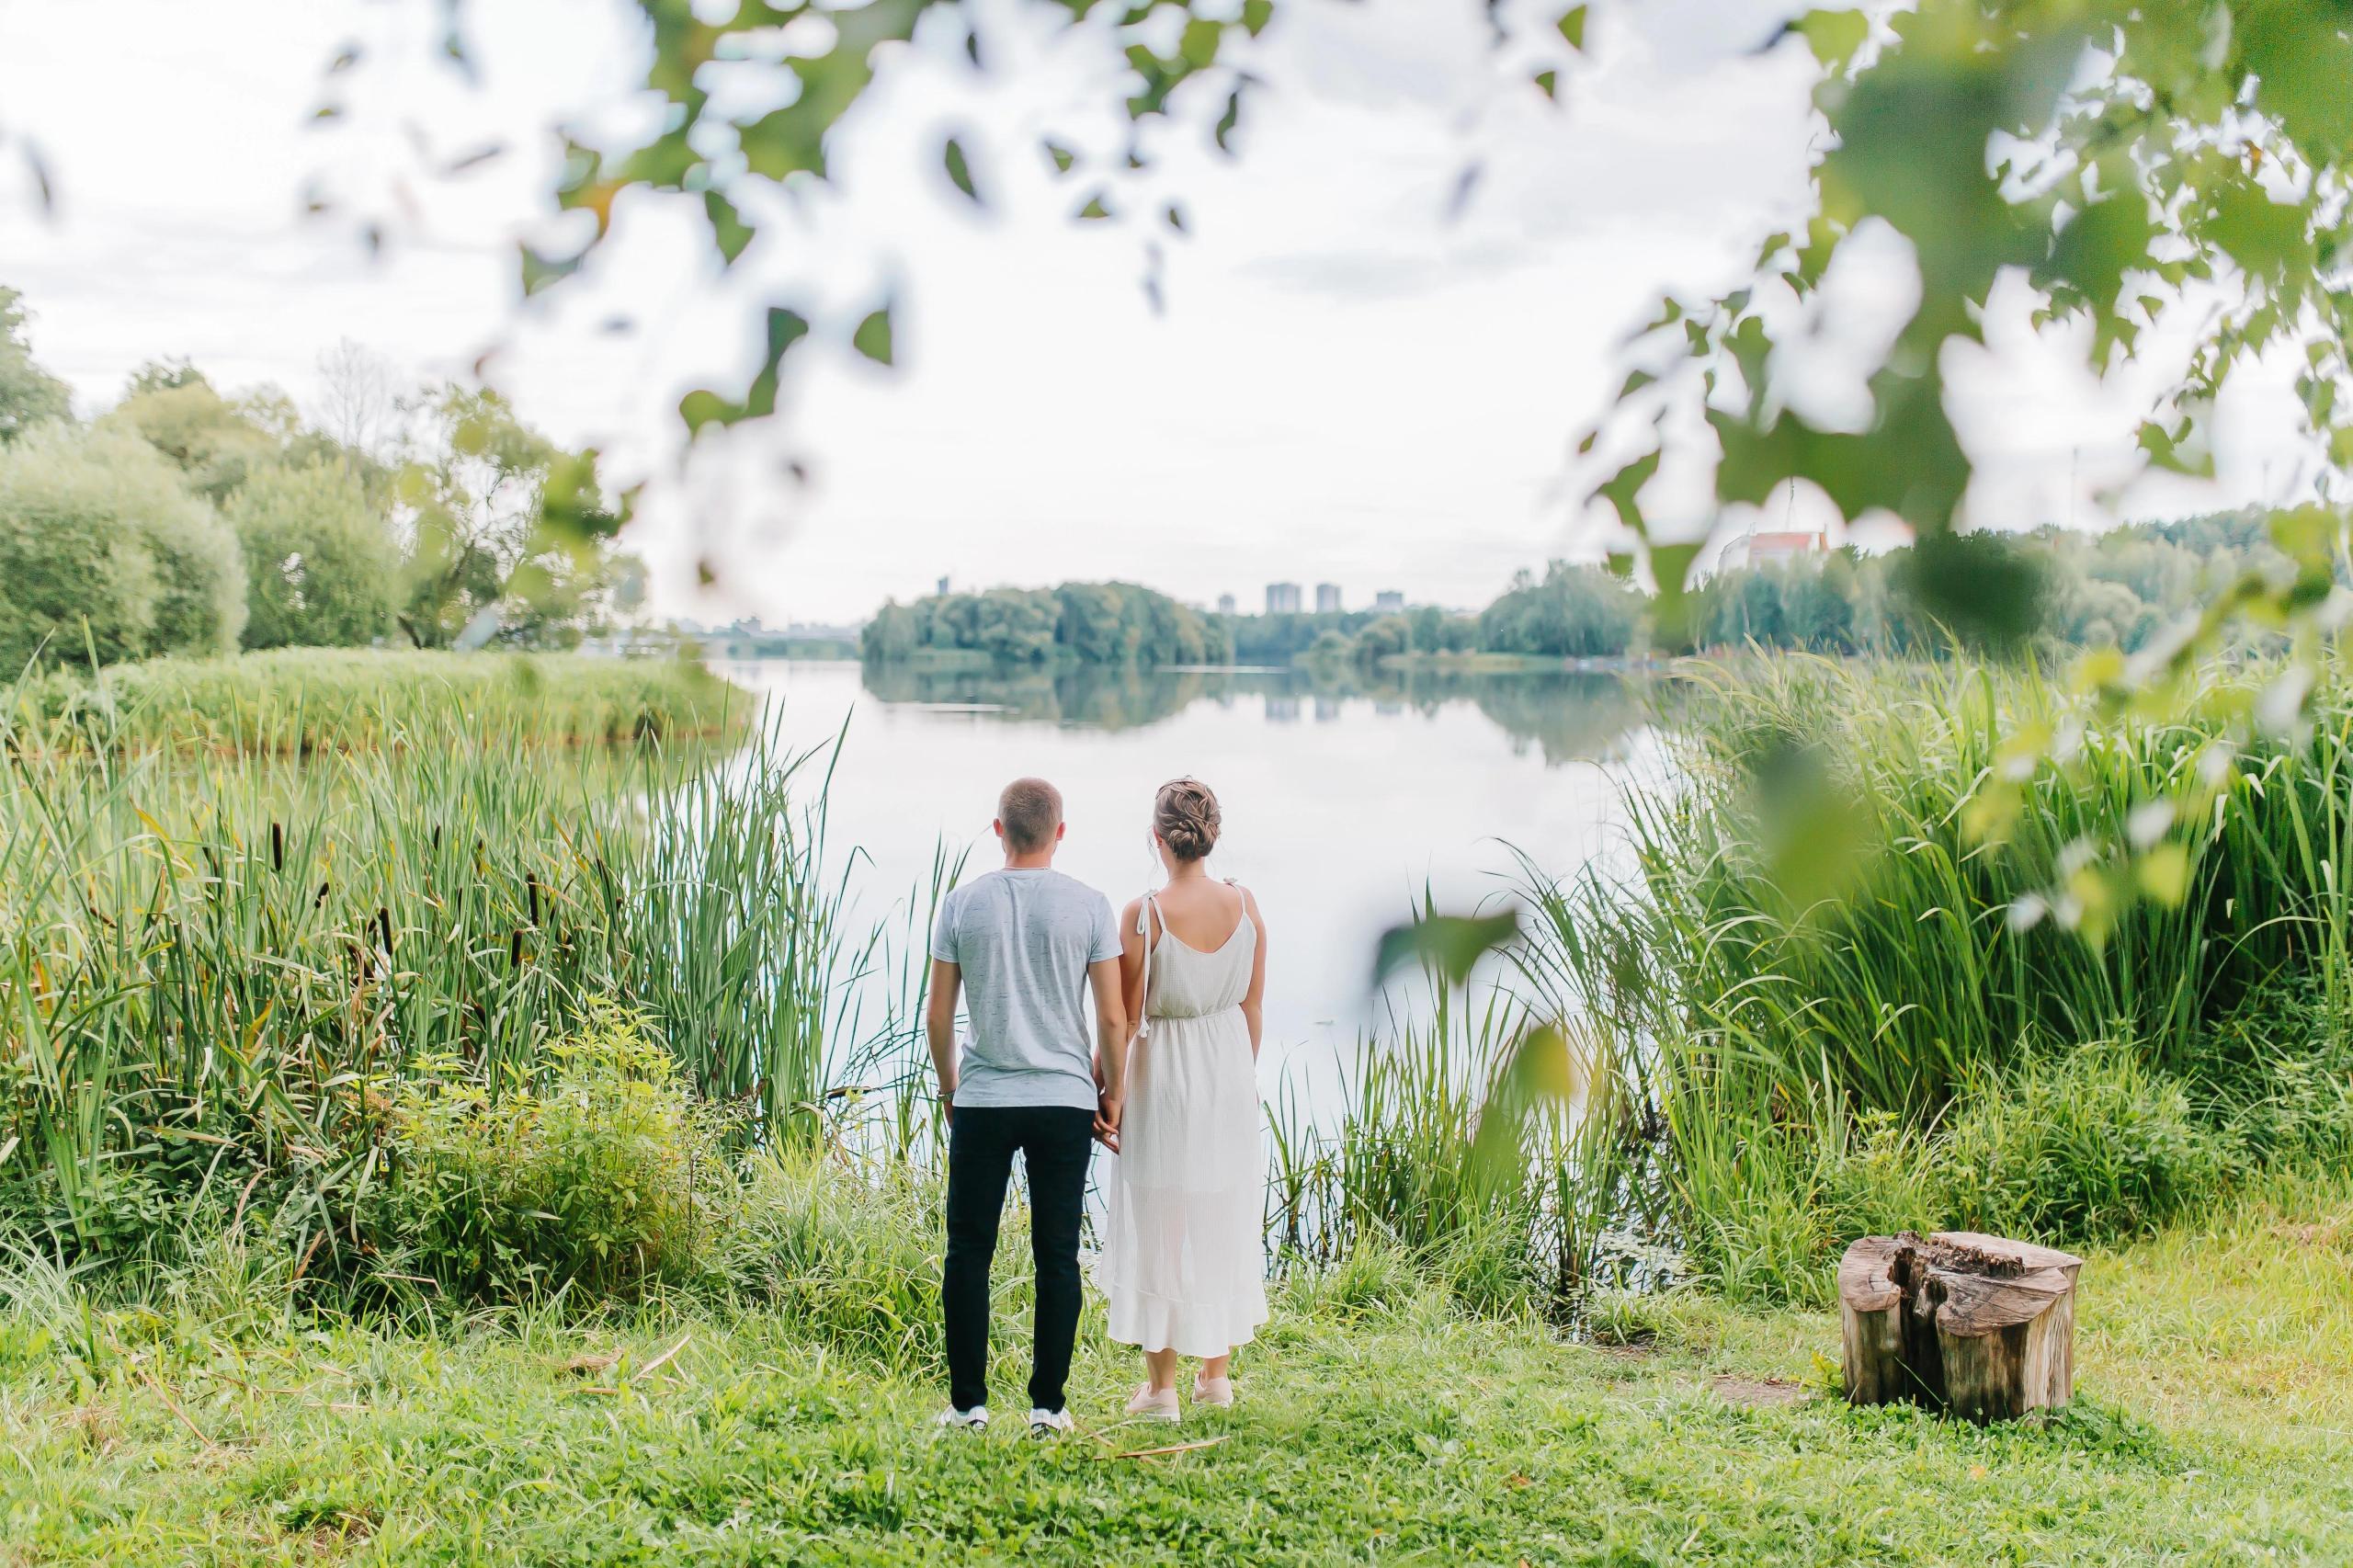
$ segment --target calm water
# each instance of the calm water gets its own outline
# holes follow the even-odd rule
[[[1427,886],[1441,909],[1463,911],[1506,892],[1516,845],[1557,875],[1572,871],[1612,844],[1624,784],[1657,761],[1638,696],[1615,678],[1562,673],[1322,679],[1296,672],[1026,672],[1008,677],[766,660],[717,665],[732,679],[780,702],[784,734],[799,745],[824,744],[848,721],[829,810],[832,848],[864,852],[854,880],[864,920],[924,893],[938,845],[970,848],[974,870],[997,863],[990,825],[997,789],[1019,774],[1043,775],[1064,792],[1069,828],[1057,865],[1125,903],[1158,871],[1147,838],[1150,802],[1160,782],[1188,772],[1211,783],[1222,801],[1225,835],[1211,869],[1254,889],[1270,931],[1264,1088],[1316,1078],[1347,1062],[1379,1010],[1370,990],[1371,955],[1381,931],[1406,917]]]

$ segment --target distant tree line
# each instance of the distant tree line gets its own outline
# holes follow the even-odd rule
[[[604,504],[592,452],[568,452],[525,425],[497,393],[459,387],[404,390],[386,363],[348,344],[322,361],[325,390],[315,423],[274,388],[228,395],[187,360],[156,360],[132,375],[115,406],[86,424],[74,419],[67,387],[33,358],[19,294],[0,287],[0,679],[34,658],[102,664],[158,654],[387,642],[427,648],[488,642],[570,645],[641,590],[637,564],[610,547],[621,518]]]
[[[1097,664],[1176,665],[1225,663],[1229,656],[1228,640],[1210,617],[1153,589],[1117,583],[1067,584],[1046,589],[1001,588],[929,597],[906,605],[887,604],[861,633],[861,653],[869,659],[888,662],[931,653],[972,653],[1007,664],[1039,664],[1062,655]]]
[[[1308,612],[1237,616],[1204,614],[1149,589],[1121,583],[949,595],[887,606],[866,629],[861,651],[870,659],[892,661],[931,650],[982,653],[999,661],[1038,663],[1063,654],[1097,664],[1376,665],[1398,655],[1481,653],[1608,660],[1654,647],[1644,595],[1626,580],[1600,568],[1555,561],[1540,575],[1522,570],[1503,594],[1474,616],[1424,606],[1399,612]],[[2024,585],[2019,637],[2054,646],[2117,645],[2132,652],[2248,562],[2288,574],[2290,560],[2271,544],[2265,513],[2249,511],[2088,534],[2061,529],[1965,536],[1968,570],[2007,573]],[[1687,642],[1664,653],[1748,645],[1841,654],[1928,653],[1947,647],[1951,638],[1909,591],[1917,560],[1905,549],[1870,557],[1845,550],[1777,559],[1714,574],[1690,593]]]

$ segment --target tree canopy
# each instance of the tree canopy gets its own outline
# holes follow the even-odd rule
[[[234,650],[245,616],[244,568],[236,539],[209,503],[187,490],[170,465],[126,431],[51,421],[0,449],[0,668],[13,673],[39,654],[64,661],[106,663],[166,653],[223,653]]]
[[[121,402],[86,426],[75,423],[64,387],[29,358],[17,293],[0,290],[0,662],[32,656],[106,662],[181,651],[251,647],[362,644],[401,631],[424,647],[485,642],[566,645],[602,622],[608,605],[641,589],[637,564],[612,549],[626,511],[608,502],[594,451],[569,452],[521,421],[497,394],[450,386],[417,398],[399,395],[388,367],[347,343],[324,360],[326,430],[310,423],[284,392],[267,386],[228,395],[187,358],[152,359],[129,377]]]
[[[231,496],[223,511],[242,547],[247,581],[249,615],[243,640],[246,648],[363,646],[392,631],[399,605],[400,554],[385,519],[351,468],[329,460],[275,465],[256,472]]]
[[[889,604],[878,612],[861,635],[861,652],[870,659],[887,661],[929,653],[974,653],[1002,663],[1040,663],[1062,656],[1090,664],[1150,665],[1193,665],[1222,661],[1227,655],[1226,640],[1208,617],[1160,593],[1130,583],[1071,584],[1050,589],[1001,588],[928,597],[908,605]]]
[[[67,386],[35,362],[26,333],[27,318],[18,290],[0,285],[0,443],[6,442],[31,426],[45,421],[71,417],[71,399]]]

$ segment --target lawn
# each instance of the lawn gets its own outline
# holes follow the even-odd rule
[[[937,1387],[839,1350],[784,1316],[654,1309],[622,1317],[510,1312],[425,1336],[284,1321],[220,1274],[151,1306],[85,1313],[69,1293],[20,1276],[0,1325],[0,1562],[935,1562],[995,1558],[1041,1562],[1817,1563],[2345,1562],[2353,1547],[2353,1187],[2298,1186],[2243,1205],[2231,1218],[2094,1256],[2084,1276],[2077,1404],[2049,1426],[1984,1431],[1904,1409],[1854,1412],[1827,1392],[1837,1324],[1823,1312],[1740,1313],[1701,1294],[1608,1316],[1621,1345],[1567,1341],[1539,1324],[1468,1321],[1363,1258],[1313,1287],[1287,1290],[1269,1336],[1240,1361],[1241,1407],[1166,1429],[1118,1418],[1132,1364],[1089,1343],[1075,1372],[1076,1437],[1040,1444],[1007,1421],[983,1437],[932,1431]],[[1013,1415],[1022,1358],[1004,1351],[1017,1329],[1000,1333],[999,1409]]]

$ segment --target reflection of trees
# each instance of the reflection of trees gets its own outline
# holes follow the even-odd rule
[[[1351,702],[1367,701],[1378,714],[1432,713],[1453,703],[1470,703],[1520,744],[1535,743],[1548,765],[1607,756],[1644,717],[1645,688],[1612,676],[1554,670],[1489,673],[1434,670],[1371,671],[1346,665],[1271,672],[1144,669],[1132,666],[1072,664],[972,669],[869,661],[864,667],[865,689],[883,701],[992,708],[1006,721],[1118,731],[1144,727],[1170,718],[1199,699],[1230,706],[1238,699],[1260,696],[1267,722],[1337,720]]]
[[[1222,675],[1080,663],[980,668],[928,668],[906,663],[869,661],[862,666],[865,688],[881,700],[995,708],[1007,720],[1118,731],[1142,727],[1166,720],[1204,696],[1222,695]]]
[[[1377,711],[1412,710],[1427,715],[1453,703],[1471,703],[1519,743],[1535,742],[1549,766],[1610,756],[1624,734],[1643,722],[1644,687],[1616,676],[1559,670],[1475,672],[1422,669],[1365,671],[1354,667],[1314,675],[1317,694],[1356,696],[1370,700]]]

